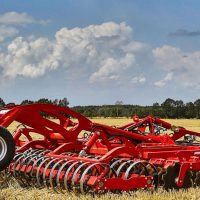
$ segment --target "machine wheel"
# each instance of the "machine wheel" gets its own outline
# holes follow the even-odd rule
[[[8,130],[1,126],[0,127],[0,171],[4,170],[11,162],[13,159],[15,152],[15,143],[11,134]]]
[[[164,189],[169,190],[175,189],[179,189],[179,188],[176,183],[176,179],[178,176],[180,168],[180,166],[177,162],[174,166],[169,166],[167,169],[165,174],[163,174],[163,180],[164,184],[163,185]],[[180,188],[188,189],[186,188],[192,187],[193,184],[192,179],[192,173],[189,171],[187,171],[185,175],[183,186]]]

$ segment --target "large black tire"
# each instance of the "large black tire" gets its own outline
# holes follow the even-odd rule
[[[11,134],[7,129],[1,126],[0,127],[0,171],[4,170],[12,161],[15,153],[15,143]]]

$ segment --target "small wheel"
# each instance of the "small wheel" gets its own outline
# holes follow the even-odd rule
[[[8,130],[3,127],[0,126],[0,171],[4,170],[12,161],[15,153],[15,143],[11,134]]]

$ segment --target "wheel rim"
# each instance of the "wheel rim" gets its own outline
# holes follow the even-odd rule
[[[7,145],[5,140],[0,136],[0,160],[1,162],[4,158],[7,152]]]

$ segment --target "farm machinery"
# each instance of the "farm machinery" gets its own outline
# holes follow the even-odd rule
[[[6,128],[12,123],[18,124],[13,133],[13,137],[16,145],[16,151],[14,159],[6,170],[6,172],[16,179],[21,186],[47,187],[59,192],[72,191],[84,194],[87,193],[103,193],[108,191],[112,192],[133,191],[139,188],[153,188],[162,187],[167,190],[199,186],[200,182],[200,145],[199,141],[200,133],[188,130],[183,127],[174,126],[163,120],[150,116],[140,119],[135,115],[132,122],[120,127],[114,127],[93,122],[87,118],[69,108],[45,104],[33,104],[29,105],[14,106],[9,108],[5,108],[4,114],[0,115],[0,124],[3,130],[7,130]]]

